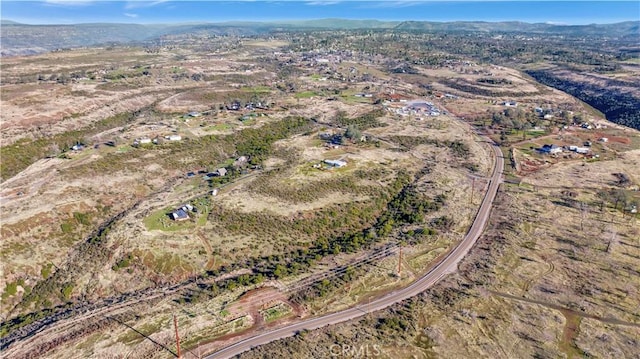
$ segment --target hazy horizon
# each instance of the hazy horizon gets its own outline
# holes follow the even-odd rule
[[[327,19],[359,20],[448,22],[465,21],[542,23],[564,25],[608,24],[640,20],[640,2],[634,1],[352,1],[143,1],[44,0],[40,1],[1,1],[0,6],[2,13],[2,19],[30,25],[59,24],[110,23],[145,24],[216,23],[243,21],[250,22],[274,22],[320,20]]]
[[[151,23],[135,22],[110,22],[106,21],[98,22],[57,23],[27,23],[5,18],[0,18],[0,21],[7,22],[11,22],[22,25],[31,25],[35,26],[42,25],[75,25],[98,24],[111,24],[134,25],[181,25],[204,24],[218,24],[249,23],[265,23],[284,24],[296,22],[305,22],[329,20],[363,21],[393,22],[412,21],[436,23],[454,23],[458,22],[463,23],[508,23],[512,22],[531,24],[544,24],[562,26],[578,26],[601,25],[612,25],[629,22],[640,22],[640,20],[625,20],[616,22],[580,24],[568,24],[549,22],[530,22],[518,20],[487,21],[481,20],[462,20],[442,21],[420,20],[383,20],[368,18],[357,19],[339,18],[328,18],[295,19],[269,20],[232,20],[210,21],[192,21],[170,22],[155,22]]]

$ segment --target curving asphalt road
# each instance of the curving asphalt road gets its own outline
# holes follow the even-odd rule
[[[458,264],[474,245],[482,233],[490,214],[493,202],[502,178],[502,172],[504,165],[503,155],[499,147],[492,145],[496,157],[495,165],[487,191],[472,225],[463,239],[442,261],[422,277],[407,287],[390,293],[367,304],[357,306],[337,312],[299,322],[242,340],[205,357],[207,359],[229,358],[257,346],[269,343],[273,341],[292,336],[303,330],[313,330],[325,326],[343,322],[360,317],[370,312],[380,310],[419,294],[432,286],[448,273],[455,272]]]

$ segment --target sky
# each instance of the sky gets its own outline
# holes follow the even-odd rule
[[[118,1],[66,0],[14,1],[1,0],[0,5],[0,18],[30,24],[66,24],[100,22],[149,24],[160,23],[298,20],[328,18],[431,21],[515,21],[577,25],[597,23],[602,24],[633,20],[640,21],[640,0],[618,1],[518,1],[479,1],[387,0],[369,1],[347,0],[269,1],[261,0],[223,1],[178,1],[156,0]]]

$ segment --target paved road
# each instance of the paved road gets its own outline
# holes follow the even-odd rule
[[[369,303],[319,317],[309,319],[251,337],[229,346],[205,357],[207,359],[227,358],[237,355],[254,347],[294,335],[298,332],[304,330],[312,330],[360,317],[370,312],[380,310],[419,294],[432,286],[448,273],[455,272],[458,264],[473,246],[481,234],[489,217],[494,199],[501,181],[504,164],[504,158],[499,147],[492,145],[496,157],[495,165],[488,188],[479,210],[469,231],[460,243],[436,266],[422,277],[407,287],[390,293]]]

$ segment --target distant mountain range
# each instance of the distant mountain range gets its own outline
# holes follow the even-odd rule
[[[562,25],[543,23],[507,22],[447,22],[443,23],[415,21],[406,21],[397,25],[395,29],[408,30],[437,31],[459,31],[492,32],[513,32],[545,34],[568,35],[584,36],[591,35],[600,35],[612,37],[626,37],[633,36],[637,37],[640,33],[640,21],[630,21],[612,24],[569,25]]]
[[[554,34],[570,36],[591,36],[598,35],[619,38],[638,39],[640,34],[640,21],[632,21],[613,24],[569,25],[559,25],[539,23],[507,22],[444,22],[359,20],[337,19],[319,19],[281,22],[232,22],[210,23],[162,24],[145,25],[137,24],[99,23],[64,25],[33,25],[23,24],[8,20],[0,20],[1,29],[0,36],[1,43],[0,52],[2,56],[31,54],[45,52],[60,48],[69,48],[114,43],[127,43],[153,40],[165,35],[195,32],[214,34],[235,34],[252,35],[276,30],[337,29],[349,30],[358,29],[395,29],[404,31],[447,32],[472,32],[499,33],[512,32],[542,34]]]

